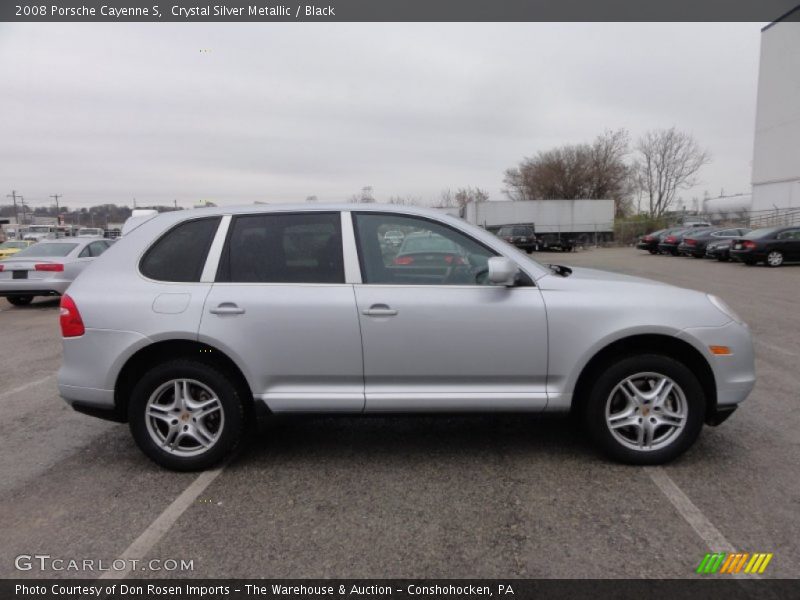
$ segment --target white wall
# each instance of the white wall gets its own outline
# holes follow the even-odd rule
[[[753,185],[753,210],[796,207],[800,208],[800,22],[777,22],[762,32],[752,181]]]

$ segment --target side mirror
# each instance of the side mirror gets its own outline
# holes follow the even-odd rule
[[[515,285],[515,279],[519,269],[515,263],[506,257],[493,257],[488,260],[488,279],[492,284],[503,285],[509,287]]]

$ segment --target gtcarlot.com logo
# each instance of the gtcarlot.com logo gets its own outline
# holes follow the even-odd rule
[[[706,554],[696,569],[696,573],[701,574],[735,574],[739,573],[750,574],[760,574],[765,572],[767,566],[773,557],[773,553],[731,553],[719,552]]]

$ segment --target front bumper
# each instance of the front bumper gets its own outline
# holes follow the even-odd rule
[[[712,369],[715,380],[717,395],[716,408],[710,412],[730,412],[750,394],[756,382],[755,357],[751,333],[747,326],[731,320],[728,324],[720,327],[702,327],[685,329],[676,336],[690,343],[704,355]],[[715,355],[710,352],[709,346],[727,346],[733,352],[729,355]]]

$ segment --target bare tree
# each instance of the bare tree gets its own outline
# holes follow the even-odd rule
[[[373,194],[373,188],[370,186],[364,186],[359,194],[352,195],[350,199],[350,203],[375,203],[376,201]]]
[[[515,201],[543,199],[614,199],[617,214],[623,214],[630,209],[632,197],[636,188],[631,169],[625,162],[629,144],[627,130],[621,129],[615,131],[607,130],[590,144],[567,145],[538,153],[535,157],[523,159],[518,166],[507,170],[504,179],[506,196]]]
[[[455,207],[462,208],[470,202],[477,202],[488,201],[489,197],[487,192],[478,187],[473,188],[469,187],[459,188],[454,194],[449,188],[442,191],[440,195],[440,200],[435,206],[441,208],[451,208]]]
[[[678,130],[674,127],[669,129],[648,131],[637,142],[636,149],[638,156],[634,165],[649,203],[649,213],[651,217],[661,217],[674,202],[678,190],[691,188],[697,184],[696,174],[706,164],[710,162],[710,153],[702,149],[692,135]]]

